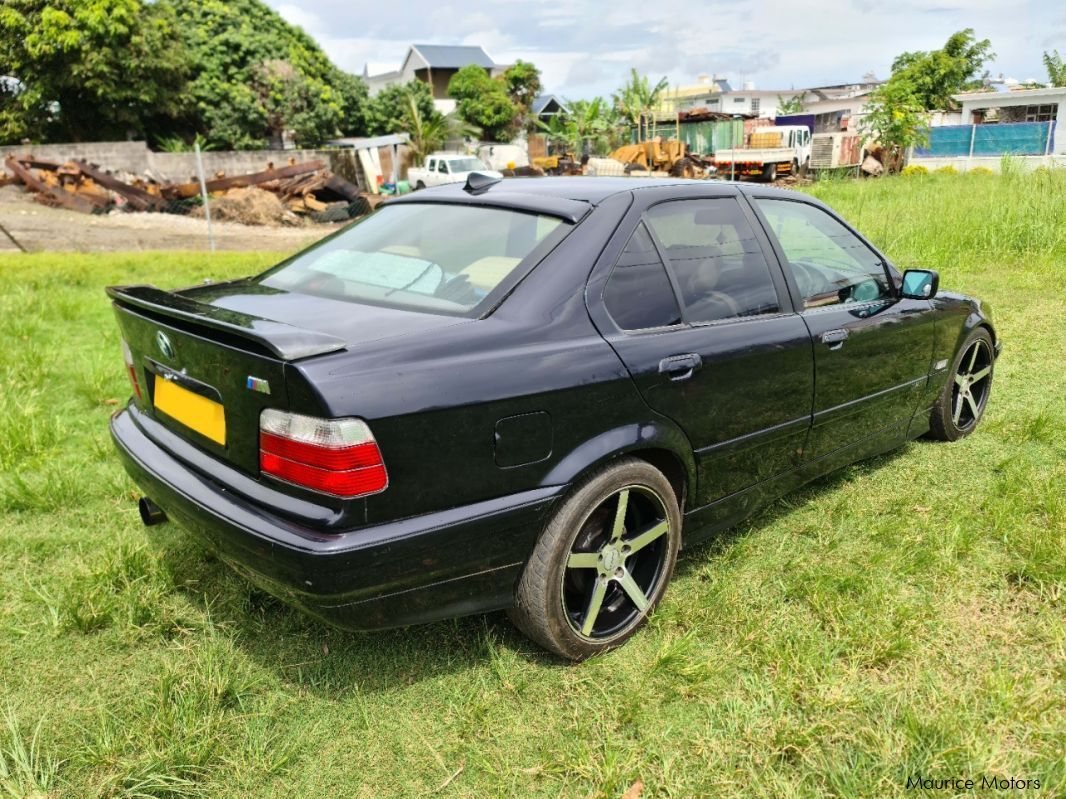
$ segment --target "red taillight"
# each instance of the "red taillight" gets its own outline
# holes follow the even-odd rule
[[[354,498],[380,492],[388,486],[388,477],[379,448],[368,426],[360,419],[321,419],[270,409],[260,415],[260,468],[263,473],[296,485],[343,498]]]
[[[143,400],[142,392],[137,375],[134,360],[130,349],[127,343],[123,339],[122,344],[123,357],[126,367],[127,374],[134,392],[138,400]]]

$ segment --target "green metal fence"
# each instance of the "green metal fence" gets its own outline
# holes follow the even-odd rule
[[[744,121],[729,119],[697,122],[684,122],[679,125],[664,123],[658,125],[654,132],[665,139],[679,137],[687,145],[690,152],[705,155],[712,155],[719,150],[742,146],[744,141]],[[635,128],[631,135],[631,141],[635,143],[638,135]]]

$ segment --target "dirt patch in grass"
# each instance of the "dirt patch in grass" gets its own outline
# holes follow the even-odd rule
[[[206,220],[178,214],[116,212],[105,215],[92,215],[43,206],[27,199],[20,187],[10,187],[20,191],[20,197],[0,197],[0,222],[28,252],[67,251],[82,252],[162,250],[209,251],[210,247]],[[288,227],[246,224],[213,218],[212,228],[216,249],[234,251],[276,251],[293,252],[337,230],[340,225],[328,223]],[[255,203],[249,212],[242,201],[236,214],[241,220],[268,219],[280,220],[286,211],[275,208],[265,214],[260,203]],[[0,254],[18,252],[18,248],[0,232]],[[230,217],[230,210],[225,210],[223,215]]]

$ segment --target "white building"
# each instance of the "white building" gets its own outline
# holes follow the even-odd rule
[[[435,105],[442,114],[452,113],[457,103],[448,95],[448,84],[452,76],[462,68],[473,64],[484,68],[491,78],[501,74],[511,65],[497,64],[480,46],[465,46],[414,44],[409,47],[407,54],[398,70],[372,75],[365,66],[363,76],[372,97],[388,86],[419,80],[426,83],[431,87]]]
[[[1048,155],[1066,155],[1066,131],[1059,123],[1065,118],[1063,112],[1066,108],[1066,87],[1028,89],[1008,89],[1004,91],[991,91],[969,92],[953,96],[954,100],[962,105],[961,120],[962,125],[1016,122],[1052,122],[1051,135],[1045,148]]]
[[[698,85],[664,90],[657,113],[660,120],[668,120],[679,112],[705,108],[709,111],[767,119],[773,119],[780,115],[780,104],[801,97],[803,101],[802,114],[815,116],[832,115],[832,119],[825,124],[839,130],[841,121],[846,129],[854,129],[865,114],[865,107],[870,92],[880,84],[871,79],[858,83],[798,89],[758,89],[749,80],[739,89],[733,89],[724,78],[700,75]]]

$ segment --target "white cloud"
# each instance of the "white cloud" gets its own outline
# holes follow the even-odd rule
[[[310,34],[318,34],[321,30],[321,22],[317,15],[299,6],[288,4],[276,5],[276,10],[287,22],[300,27]]]
[[[871,70],[886,77],[894,57],[902,51],[940,47],[953,31],[972,26],[980,38],[991,38],[997,57],[990,70],[1016,76],[1045,76],[1039,55],[1066,39],[1066,16],[1060,0],[1020,0],[1012,5],[1001,0],[900,0],[888,5],[871,0],[752,0],[744,3],[727,0],[621,0],[535,5],[519,0],[456,3],[451,0],[416,0],[372,12],[347,0],[307,0],[284,3],[268,0],[284,17],[312,34],[339,66],[358,74],[368,62],[373,72],[397,69],[411,42],[480,44],[498,61],[530,60],[541,69],[545,90],[573,98],[611,93],[625,80],[631,66],[655,79],[665,75],[671,85],[689,85],[702,73],[725,75],[735,84],[748,79],[769,90],[855,81]]]

